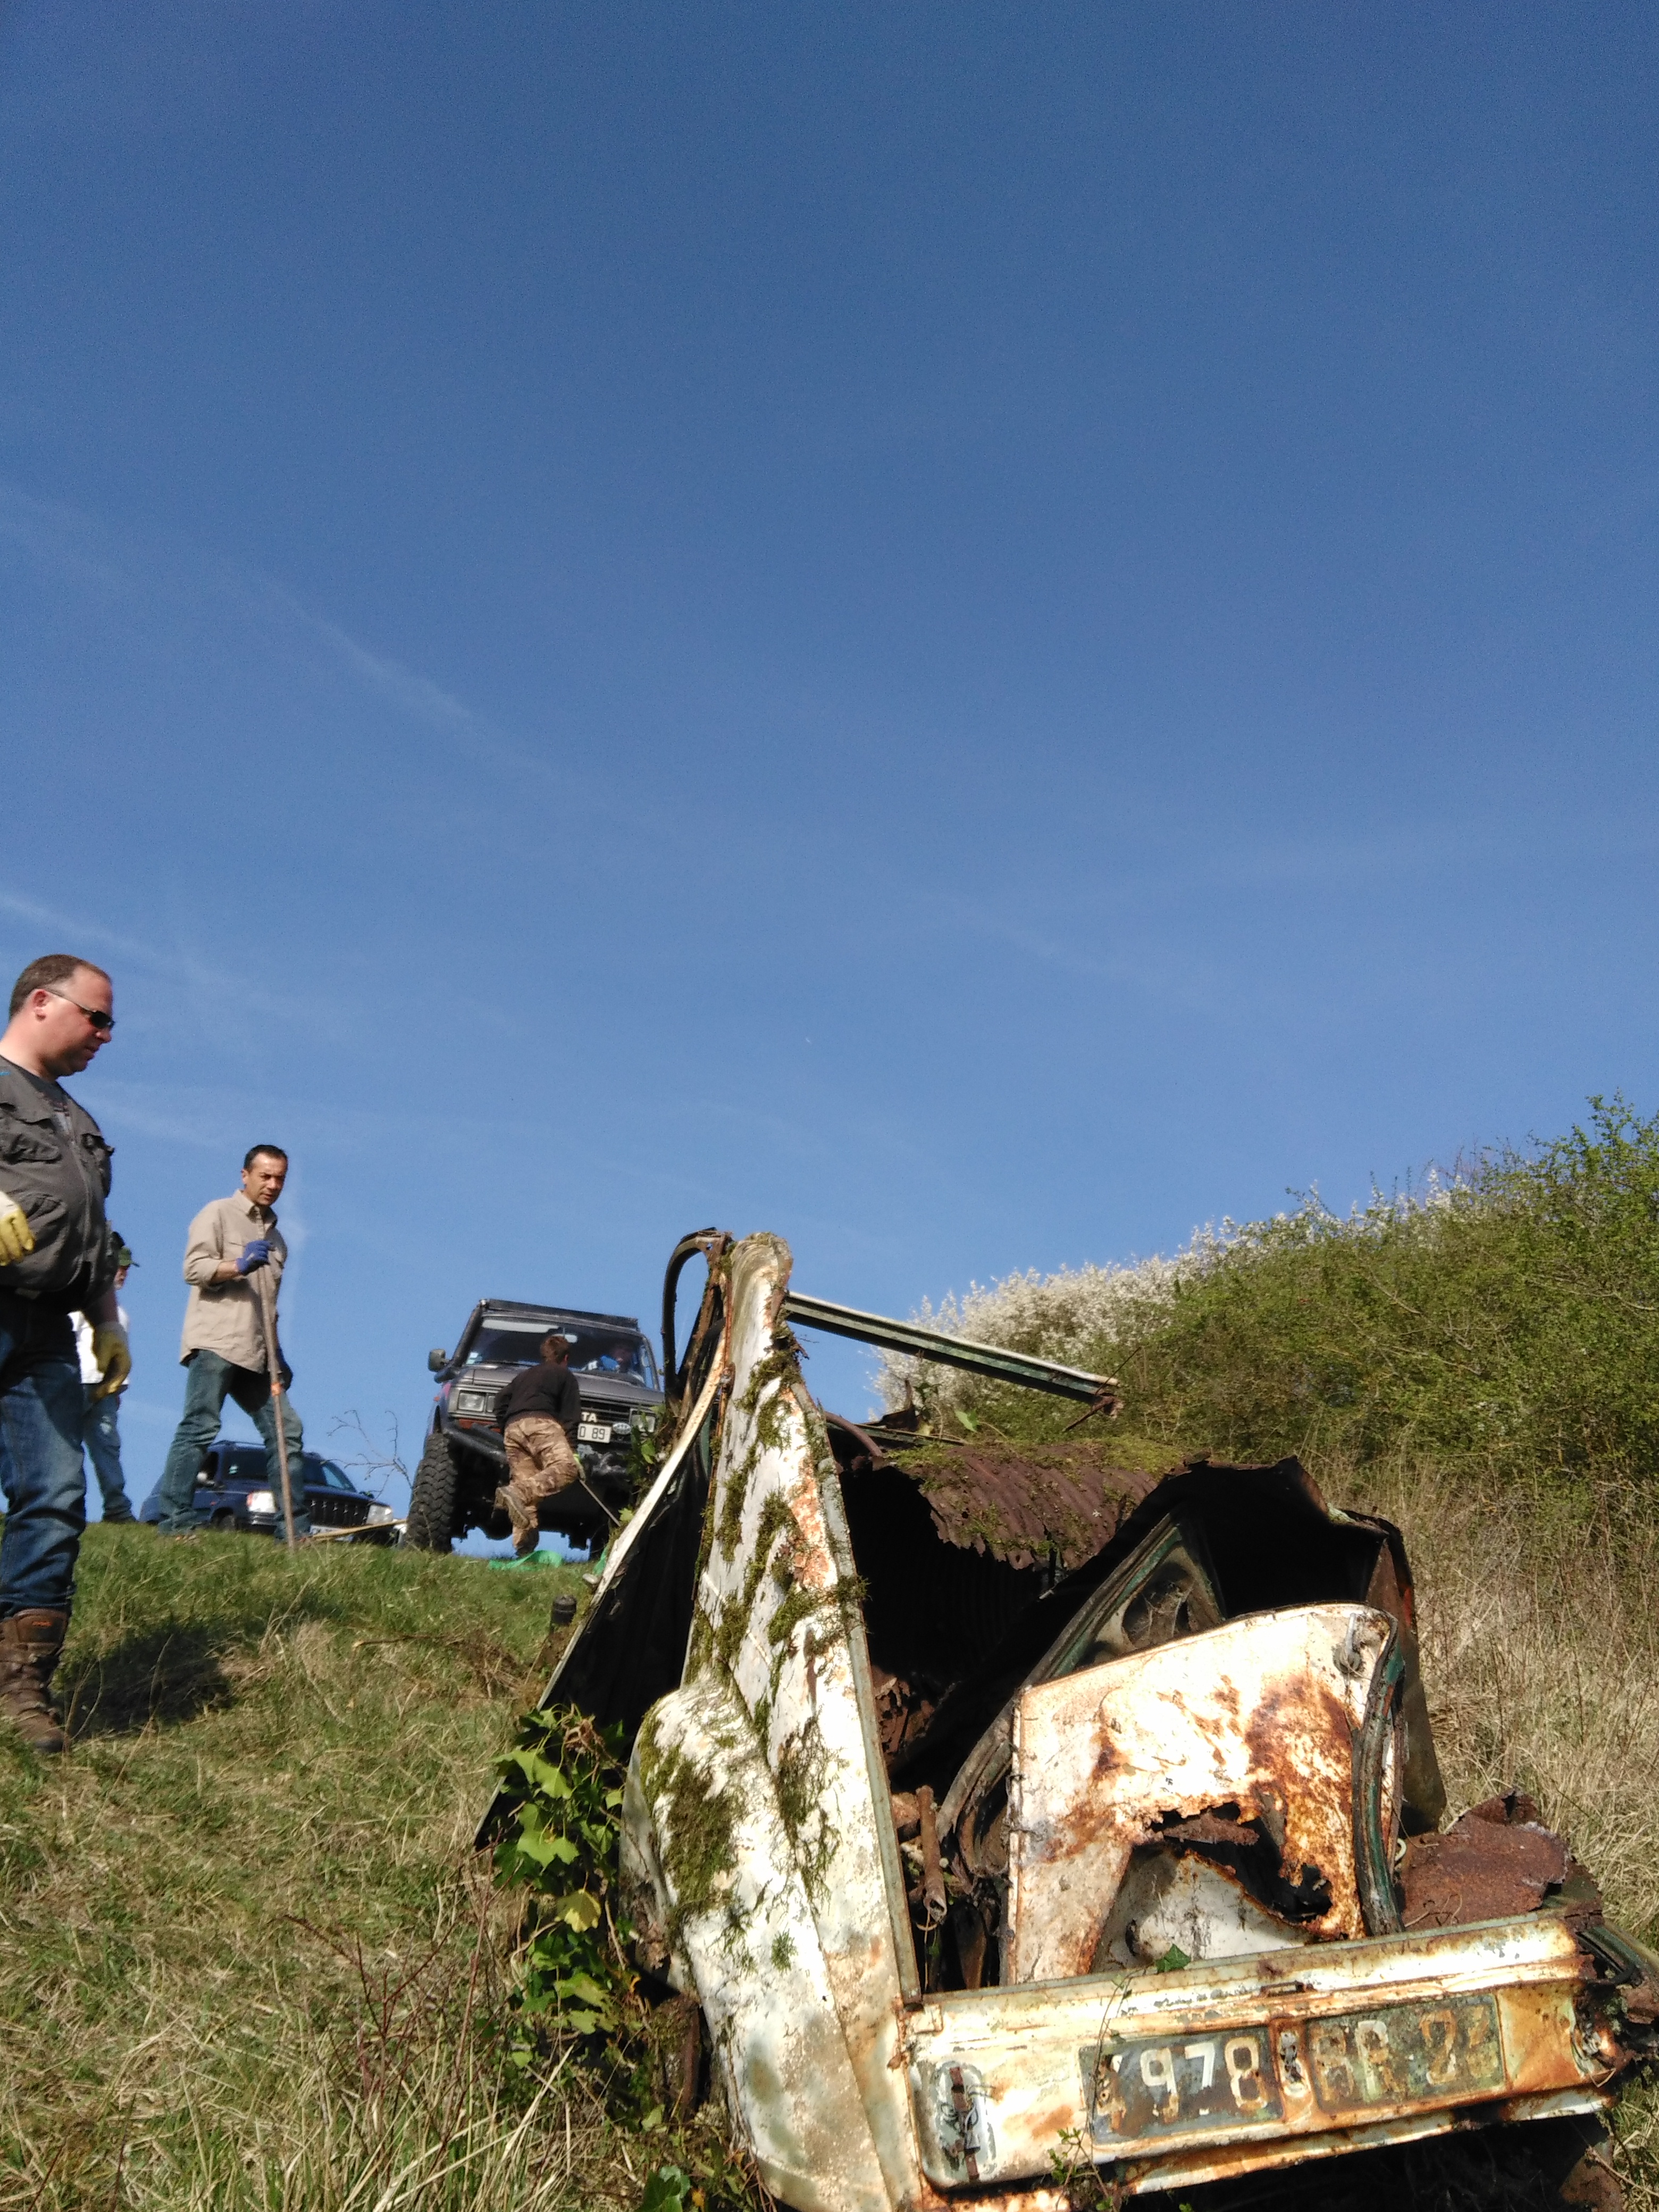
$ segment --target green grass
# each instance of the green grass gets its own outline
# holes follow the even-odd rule
[[[310,1548],[291,1561],[276,1544],[231,1534],[173,1544],[143,1528],[90,1529],[60,1685],[73,1717],[73,1751],[43,1762],[0,1730],[0,2002],[7,2063],[0,2083],[0,2206],[380,2207],[531,2206],[633,2200],[628,2151],[574,2075],[546,2080],[506,2063],[501,2037],[514,1905],[493,1888],[470,1843],[515,1716],[541,1686],[551,1597],[579,1584],[573,1570],[504,1574],[482,1563],[359,1547]]]
[[[1615,1101],[1558,1140],[1474,1162],[1461,1174],[1339,1218],[1310,1198],[1280,1216],[1200,1240],[1173,1265],[1016,1279],[945,1307],[971,1334],[1118,1376],[1126,1403],[1119,1423],[1091,1426],[1121,1462],[1153,1471],[1194,1453],[1252,1462],[1297,1453],[1335,1504],[1380,1510],[1404,1528],[1418,1580],[1425,1684],[1454,1813],[1511,1786],[1529,1790],[1601,1883],[1610,1915],[1659,1945],[1659,1124]],[[1072,1407],[926,1370],[908,1378],[939,1431],[1048,1438],[1076,1418]],[[1659,2088],[1637,2087],[1620,2106],[1619,2156],[1632,2208],[1659,2208]]]
[[[470,1843],[517,1717],[545,1678],[548,1609],[572,1571],[501,1574],[478,1562],[333,1547],[301,1553],[234,1534],[171,1545],[143,1529],[90,1530],[62,1686],[72,1703],[75,1749],[45,1763],[0,1730],[0,2212],[128,2206],[191,2212],[523,2212],[637,2204],[647,2174],[684,2142],[617,2126],[574,2058],[514,2066],[505,2027],[520,1899],[493,1885]],[[1405,1527],[1421,1588],[1425,1678],[1455,1809],[1505,1785],[1531,1788],[1604,1884],[1611,1911],[1642,1936],[1659,1935],[1659,1129],[1616,1103],[1556,1144],[1478,1163],[1459,1181],[1339,1220],[1312,1202],[1202,1246],[1172,1269],[1055,1285],[1021,1282],[1000,1339],[1121,1375],[1128,1401],[1113,1454],[1151,1468],[1195,1449],[1245,1458],[1299,1451],[1336,1501],[1381,1508]],[[1070,1406],[956,1383],[938,1414],[1040,1437],[1075,1418]],[[1626,2100],[1621,2158],[1634,2207],[1659,2208],[1659,2097]],[[969,1334],[999,1336],[997,1295],[977,1294]]]
[[[1659,1116],[1644,1121],[1617,1101],[1594,1104],[1588,1125],[1528,1152],[1492,1155],[1344,1218],[1307,1198],[1283,1214],[1201,1241],[1146,1295],[1101,1305],[1111,1324],[1079,1340],[1073,1311],[1063,1355],[1118,1375],[1125,1389],[1127,1451],[1166,1460],[1176,1451],[1258,1460],[1285,1454],[1356,1468],[1410,1456],[1485,1483],[1551,1486],[1583,1505],[1618,1493],[1647,1514],[1659,1479]],[[954,1398],[969,1414],[1018,1434],[1052,1434],[1071,1413],[1054,1403],[955,1383]],[[1002,1302],[1015,1328],[997,1333],[998,1299],[981,1296],[975,1312],[980,1330],[1031,1350],[1058,1349],[1044,1340],[1045,1293],[1023,1285]],[[1060,1311],[1067,1283],[1056,1279],[1053,1304]]]

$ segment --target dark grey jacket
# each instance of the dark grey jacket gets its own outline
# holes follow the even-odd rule
[[[106,1220],[104,1202],[110,1188],[112,1151],[90,1115],[70,1099],[70,1134],[61,1132],[49,1099],[36,1083],[5,1060],[0,1060],[0,1190],[24,1209],[35,1239],[35,1249],[15,1264],[0,1266],[0,1289],[22,1294],[63,1310],[81,1310],[114,1282],[116,1241]]]
[[[546,1362],[521,1372],[496,1393],[493,1408],[495,1425],[504,1431],[513,1419],[526,1415],[546,1416],[558,1421],[574,1445],[581,1413],[580,1386],[566,1364]]]

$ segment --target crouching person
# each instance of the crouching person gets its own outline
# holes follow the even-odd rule
[[[496,1395],[494,1411],[496,1425],[503,1431],[509,1476],[507,1484],[496,1491],[495,1503],[512,1520],[515,1557],[526,1557],[538,1547],[539,1537],[538,1503],[581,1479],[581,1468],[574,1449],[580,1405],[579,1384],[567,1366],[570,1340],[556,1330],[541,1340],[542,1364],[522,1372]]]

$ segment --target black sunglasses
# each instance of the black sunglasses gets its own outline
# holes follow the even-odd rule
[[[94,1027],[107,1034],[112,1032],[115,1024],[115,1018],[111,1011],[89,1008],[60,991],[44,987],[48,989],[48,994],[76,1006]]]

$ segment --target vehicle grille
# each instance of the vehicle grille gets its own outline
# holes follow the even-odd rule
[[[585,1401],[580,1407],[580,1419],[581,1425],[601,1424],[608,1425],[611,1427],[611,1449],[619,1449],[626,1443],[629,1437],[631,1408],[626,1405],[609,1405],[600,1402]]]
[[[342,1527],[360,1525],[367,1521],[369,1503],[366,1498],[325,1493],[312,1490],[307,1492],[307,1505],[313,1522]]]

